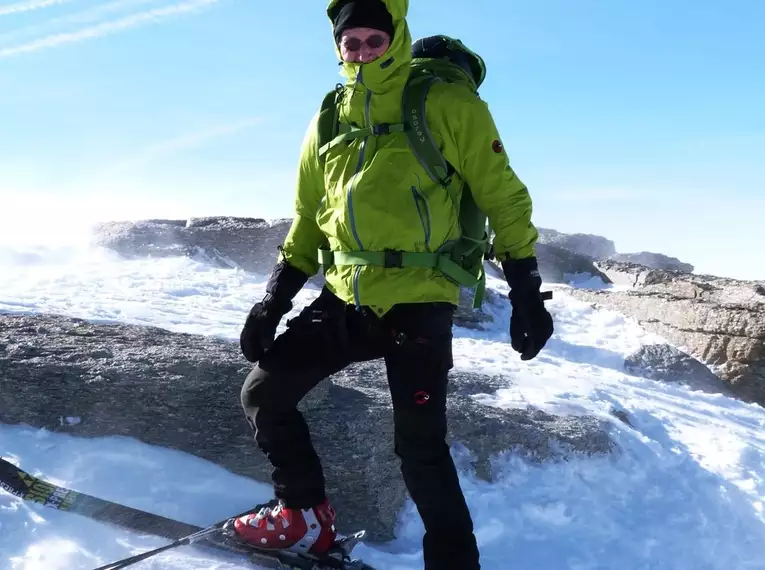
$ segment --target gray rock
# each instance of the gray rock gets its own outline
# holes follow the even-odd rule
[[[634,318],[647,330],[660,335],[670,343],[703,362],[719,377],[727,381],[739,397],[765,405],[765,284],[704,275],[688,274],[682,272],[642,269],[636,288],[626,291],[593,291],[585,289],[571,289],[570,294],[580,299],[601,304]]]
[[[568,283],[595,278],[606,284],[611,283],[610,279],[597,268],[592,258],[560,247],[539,243],[536,247],[540,273],[543,281],[550,283]]]
[[[144,220],[132,222],[109,222],[97,225],[94,229],[93,244],[111,249],[128,258],[152,256],[156,257],[179,256],[199,257],[213,264],[229,267],[238,266],[244,270],[263,275],[270,273],[278,252],[277,247],[281,245],[289,230],[291,219],[268,220],[252,218],[218,217],[205,217],[186,220]]]
[[[105,222],[94,227],[94,244],[111,249],[126,257],[160,257],[185,255],[226,267],[236,267],[262,275],[269,274],[277,255],[277,247],[281,245],[289,230],[292,219],[263,220],[258,218],[224,217],[213,216],[183,220],[152,219],[130,222]],[[564,283],[596,277],[607,283],[611,282],[592,262],[597,259],[610,258],[638,262],[647,267],[692,271],[693,267],[666,256],[644,252],[639,254],[616,254],[613,242],[603,237],[587,234],[566,234],[549,229],[539,228],[540,236],[537,248],[541,274],[546,281],[553,283]],[[311,281],[317,286],[321,286],[324,277],[317,275]]]
[[[643,251],[634,253],[617,253],[614,242],[602,236],[581,233],[569,234],[546,228],[538,228],[539,234],[539,243],[565,249],[582,255],[592,260],[611,260],[629,263],[635,263],[649,268],[667,270],[676,270],[686,273],[692,273],[694,269],[693,265],[679,261],[679,259],[662,254]]]
[[[579,233],[573,234],[568,234],[560,232],[556,230],[544,228],[538,228],[539,236],[538,243],[549,245],[569,250],[592,259],[607,258],[616,253],[614,242],[604,237],[595,235]]]
[[[662,254],[647,252],[640,252],[636,253],[614,253],[609,257],[616,261],[640,264],[649,268],[664,270],[674,270],[686,273],[693,273],[694,269],[693,265],[679,261],[679,259]]]
[[[728,395],[732,395],[730,387],[722,381],[705,365],[697,359],[669,344],[654,344],[644,346],[626,358],[624,364],[626,372],[656,380],[675,383],[680,382],[688,385],[694,389],[712,393],[722,393]]]
[[[208,217],[185,220],[145,220],[133,222],[108,222],[96,226],[93,241],[97,245],[111,249],[127,257],[164,256],[201,256],[207,261],[225,266],[237,266],[244,270],[260,274],[269,274],[277,255],[277,247],[281,245],[289,230],[291,219],[283,219],[268,221],[262,219],[225,217]],[[559,247],[540,244],[538,248],[540,270],[544,279],[550,282],[565,283],[578,276],[604,276],[593,264],[591,258]],[[496,272],[496,267],[487,265],[487,270]],[[316,283],[321,283],[320,275]]]
[[[27,316],[0,315],[0,421],[9,425],[18,423],[87,437],[122,435],[151,444],[180,450],[219,464],[235,473],[270,483],[270,467],[257,449],[239,404],[239,390],[250,366],[240,355],[237,343],[211,337],[174,333],[159,328],[117,324],[97,324],[78,319],[49,315]],[[338,510],[338,529],[343,532],[367,527],[372,541],[391,539],[406,495],[392,445],[392,416],[384,366],[378,361],[355,364],[322,383],[300,403],[325,469],[328,493]],[[472,396],[510,385],[508,379],[453,370],[449,403],[450,441],[470,451],[469,464],[459,463],[487,480],[493,476],[492,459],[511,449],[540,462],[567,454],[605,454],[615,449],[600,420],[586,417],[557,417],[533,410],[505,410],[480,404]]]
[[[613,260],[597,260],[595,265],[613,284],[634,287],[642,286],[647,278],[652,272],[651,268],[645,266],[640,264],[628,262],[621,262]]]
[[[473,309],[474,295],[474,290],[462,288],[460,291],[460,302],[454,316],[454,325],[472,329],[482,329],[484,330],[495,322],[495,314],[502,310],[502,304],[509,303],[506,297],[494,289],[487,287],[485,293],[484,300],[481,308],[477,309]]]
[[[147,220],[132,222],[107,222],[96,227],[94,241],[97,245],[111,249],[126,257],[138,257],[191,256],[221,266],[236,267],[265,276],[269,274],[277,257],[277,247],[282,244],[291,224],[289,219],[269,221],[251,218],[205,217],[186,220]],[[558,247],[540,245],[538,255],[542,277],[548,282],[562,283],[597,277],[608,283],[608,279],[596,268],[588,257]],[[472,309],[473,290],[463,289],[460,296],[460,306],[455,317],[457,326],[480,328],[492,322],[495,308]],[[487,291],[486,303],[495,305],[500,301],[498,292]],[[502,278],[502,271],[494,264],[486,263],[487,271]],[[310,282],[316,287],[321,287],[325,281],[320,271]]]

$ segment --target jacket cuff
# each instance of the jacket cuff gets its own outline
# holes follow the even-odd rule
[[[522,291],[536,290],[537,292],[541,287],[542,282],[538,267],[538,262],[536,257],[530,257],[519,259],[506,259],[501,262],[502,267],[505,278],[511,290]]]
[[[267,283],[266,290],[266,294],[263,299],[263,303],[275,308],[283,310],[285,313],[292,309],[292,301],[308,280],[308,275],[285,261],[280,261],[274,267]]]

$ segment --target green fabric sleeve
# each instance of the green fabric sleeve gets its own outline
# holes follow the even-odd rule
[[[326,237],[322,232],[316,222],[316,215],[324,194],[324,174],[318,159],[317,136],[318,112],[310,122],[302,143],[297,173],[295,196],[295,217],[282,247],[281,258],[310,276],[315,275],[319,269],[317,253],[318,249],[327,245]]]
[[[440,122],[436,129],[442,135],[444,156],[457,170],[470,187],[476,203],[487,215],[492,229],[495,233],[494,245],[496,255],[503,259],[507,253],[510,258],[517,259],[536,256],[535,245],[538,238],[538,231],[532,223],[532,201],[527,188],[512,169],[506,150],[502,144],[498,129],[486,103],[466,88],[457,85],[437,84],[433,89],[434,112],[428,112],[428,120]]]

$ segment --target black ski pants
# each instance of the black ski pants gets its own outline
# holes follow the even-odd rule
[[[322,380],[355,362],[384,358],[393,407],[394,450],[399,459],[405,484],[421,516],[425,530],[423,542],[425,570],[479,570],[479,557],[471,519],[447,443],[446,399],[448,371],[452,368],[452,323],[454,307],[447,303],[398,304],[381,318],[368,309],[346,305],[324,287],[318,298],[289,323],[286,331],[275,339],[274,344],[248,376],[242,388],[241,401],[258,446],[271,462],[275,496],[294,508],[307,508],[325,500],[324,478],[320,461],[312,445],[308,427],[297,407],[300,400]]]

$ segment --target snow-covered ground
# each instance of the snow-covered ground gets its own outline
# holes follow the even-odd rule
[[[510,453],[495,460],[501,477],[491,485],[462,470],[462,481],[476,524],[484,569],[654,569],[765,569],[765,409],[726,397],[625,374],[622,359],[641,345],[658,340],[615,312],[597,310],[566,295],[566,287],[559,287],[549,307],[556,321],[556,334],[540,357],[524,364],[510,348],[506,327],[510,307],[499,310],[496,326],[486,331],[455,330],[455,366],[507,375],[508,387],[479,397],[485,403],[508,408],[535,406],[557,414],[594,414],[609,420],[621,452],[604,458],[572,458],[564,462],[533,465]],[[0,313],[54,312],[96,320],[158,325],[171,330],[237,338],[244,314],[263,291],[265,279],[183,258],[127,261],[107,251],[63,246],[56,248],[0,248]],[[86,440],[22,426],[0,425],[0,453],[30,472],[81,491],[204,526],[271,496],[269,486],[242,478],[195,457],[122,438]],[[26,503],[0,490],[0,568],[18,570],[73,570],[90,568],[164,544],[162,539],[136,535],[72,515]],[[354,553],[381,570],[421,569],[421,524],[411,503],[401,513],[398,538],[387,545],[360,545]],[[240,569],[239,561],[184,546],[137,565],[136,569]],[[634,427],[625,426],[609,413],[615,408],[627,413]],[[308,288],[297,297],[300,306],[318,292]],[[496,279],[490,285],[505,289]]]

